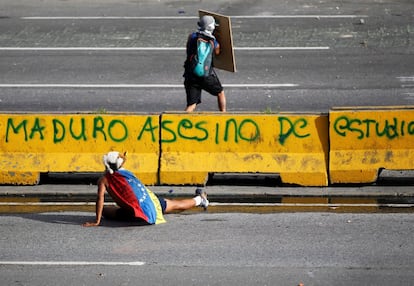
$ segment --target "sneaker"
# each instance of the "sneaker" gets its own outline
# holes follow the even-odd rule
[[[200,196],[201,198],[201,204],[199,206],[204,208],[204,210],[207,210],[207,208],[209,204],[209,202],[207,198],[207,194],[206,192],[199,188],[197,188],[195,192],[196,196]]]

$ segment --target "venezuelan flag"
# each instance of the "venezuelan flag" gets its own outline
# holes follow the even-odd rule
[[[106,177],[109,185],[109,190],[108,191],[115,202],[122,208],[133,210],[135,217],[142,219],[150,224],[158,224],[166,222],[164,218],[159,200],[156,195],[145,186],[134,174],[129,171],[124,169],[120,169],[112,174],[106,173]]]

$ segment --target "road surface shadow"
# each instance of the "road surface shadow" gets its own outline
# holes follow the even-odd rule
[[[25,214],[6,214],[2,216],[10,216],[19,217],[28,220],[32,220],[47,223],[55,224],[74,225],[78,225],[81,227],[83,223],[88,222],[94,221],[95,217],[94,214],[88,215],[85,213],[74,214],[68,213],[29,213]],[[114,220],[110,220],[103,218],[101,222],[100,227],[115,227],[148,226],[148,224],[144,222],[140,221],[128,221]]]

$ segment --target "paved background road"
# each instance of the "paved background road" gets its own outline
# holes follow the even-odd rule
[[[307,0],[289,1],[167,1],[87,0],[59,1],[0,1],[0,112],[34,111],[38,112],[85,111],[156,112],[184,110],[185,98],[181,77],[186,36],[195,28],[197,12],[200,8],[232,16],[238,73],[219,72],[227,93],[229,111],[302,111],[327,112],[331,106],[366,105],[405,105],[414,103],[413,1],[409,0],[374,1],[370,0],[332,1]],[[410,214],[331,214],[323,213],[241,214],[216,214],[206,213],[168,216],[168,224],[151,227],[138,227],[109,223],[100,228],[84,229],[79,224],[94,217],[93,213],[70,213],[17,214],[0,216],[0,277],[5,285],[200,285],[297,285],[301,281],[307,285],[410,285],[413,280],[412,267],[414,245],[412,239],[414,217]],[[217,110],[215,99],[204,94],[201,111]],[[132,266],[122,265],[130,262],[140,262]]]
[[[94,217],[89,213],[49,213],[0,216],[1,235],[0,242],[1,251],[0,274],[3,285],[206,285],[297,285],[301,282],[307,285],[411,285],[413,280],[412,266],[414,247],[412,236],[414,229],[414,217],[409,214],[326,214],[310,213],[258,214],[212,214],[202,212],[189,215],[167,215],[168,223],[162,225],[141,227],[106,222],[100,228],[82,228],[79,224]],[[133,261],[136,265],[125,265]]]
[[[401,105],[414,104],[414,45],[413,2],[404,0],[388,1],[262,1],[258,3],[247,1],[214,1],[214,3],[185,1],[51,1],[29,2],[3,1],[0,10],[0,111],[99,111],[158,112],[184,110],[185,96],[182,81],[185,42],[188,34],[196,28],[196,17],[199,7],[231,16],[238,73],[219,72],[227,94],[229,111],[303,111],[326,112],[333,106],[368,105]],[[205,94],[199,110],[212,111],[217,109],[215,99]]]

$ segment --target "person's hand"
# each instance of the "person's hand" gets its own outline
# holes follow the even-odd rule
[[[221,52],[221,48],[219,43],[217,42],[216,46],[214,50],[216,56],[218,56]]]
[[[100,223],[98,222],[87,222],[85,223],[81,226],[88,227],[94,227],[99,226]]]

